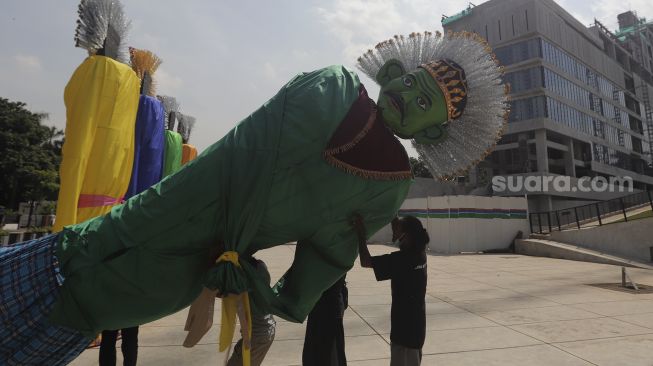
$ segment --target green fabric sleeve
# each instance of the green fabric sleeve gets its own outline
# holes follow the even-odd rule
[[[356,231],[350,225],[350,218],[355,213],[362,215],[368,234],[368,238],[392,220],[396,214],[408,191],[411,181],[402,181],[379,183],[380,187],[370,189],[375,193],[365,202],[355,202],[349,206],[345,205],[336,211],[341,213],[340,219],[325,223],[314,235],[297,243],[294,260],[290,268],[278,282],[273,290],[277,296],[273,305],[277,314],[291,321],[303,321],[319,299],[322,293],[351,269],[358,254],[358,240]]]
[[[231,169],[232,174],[224,184],[228,187],[239,187],[230,190],[227,202],[225,233],[225,251],[236,251],[241,254],[254,251],[250,245],[259,228],[264,211],[264,206],[270,195],[270,181],[274,175],[290,166],[297,166],[315,161],[316,156],[319,160],[328,140],[346,114],[358,95],[360,83],[356,75],[342,66],[333,66],[297,76],[284,87],[283,117],[281,123],[274,125],[280,130],[268,133],[278,137],[269,140],[279,141],[268,150],[247,151],[251,154],[246,161],[261,161],[257,177],[265,177],[266,181],[261,181],[256,184],[247,183],[239,175],[247,170]],[[219,263],[208,272],[205,283],[211,289],[219,288],[223,293],[237,293],[245,291],[250,287],[243,272],[230,263]],[[256,125],[243,123],[236,128],[231,145],[238,148],[247,146],[258,136],[265,137]],[[255,278],[256,274],[246,273],[248,278]],[[243,266],[243,271],[247,272],[252,268]],[[254,128],[250,130],[240,130],[246,128]],[[244,152],[239,149],[239,155]]]

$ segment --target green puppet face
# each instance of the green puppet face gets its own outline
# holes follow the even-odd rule
[[[446,131],[443,124],[448,121],[448,116],[445,98],[437,83],[426,70],[419,68],[407,73],[400,61],[389,59],[379,71],[376,78],[381,86],[380,94],[377,103],[381,116],[386,125],[391,128],[396,135],[402,138],[413,138],[420,143],[435,143],[446,137]]]

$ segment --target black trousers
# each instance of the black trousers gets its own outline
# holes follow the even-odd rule
[[[123,356],[123,366],[136,366],[137,362],[138,340],[138,326],[121,330],[122,337],[121,348]],[[108,331],[103,331],[99,354],[99,366],[116,366],[116,345],[118,330],[110,330]]]
[[[343,320],[344,312],[347,306],[348,295],[344,276],[330,288],[322,294],[320,299],[308,316],[305,339],[302,356],[302,364],[305,366],[346,366],[345,344]]]

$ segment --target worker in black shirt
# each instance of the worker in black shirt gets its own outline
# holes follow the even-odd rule
[[[420,365],[422,356],[422,348],[425,338],[425,299],[427,279],[426,258],[425,248],[429,241],[428,234],[421,224],[420,220],[412,216],[406,216],[400,219],[396,219],[392,221],[393,239],[398,241],[400,250],[389,254],[371,257],[366,242],[366,233],[361,216],[355,215],[352,223],[357,231],[359,239],[359,256],[362,267],[373,268],[377,281],[391,279],[392,304],[391,313],[391,366],[409,366]]]

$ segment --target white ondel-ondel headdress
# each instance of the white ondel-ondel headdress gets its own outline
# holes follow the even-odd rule
[[[509,88],[502,80],[503,70],[486,41],[479,35],[467,32],[455,33],[450,32],[443,36],[440,32],[413,33],[408,36],[396,36],[392,39],[377,44],[374,50],[370,50],[358,59],[358,67],[373,80],[386,61],[393,59],[400,61],[408,72],[436,60],[451,60],[460,66],[464,71],[467,86],[466,95],[467,99],[462,114],[454,120],[450,120],[446,125],[447,137],[434,144],[421,144],[412,139],[414,146],[434,177],[445,180],[464,174],[470,168],[486,157],[493,149],[505,128],[509,110]]]

